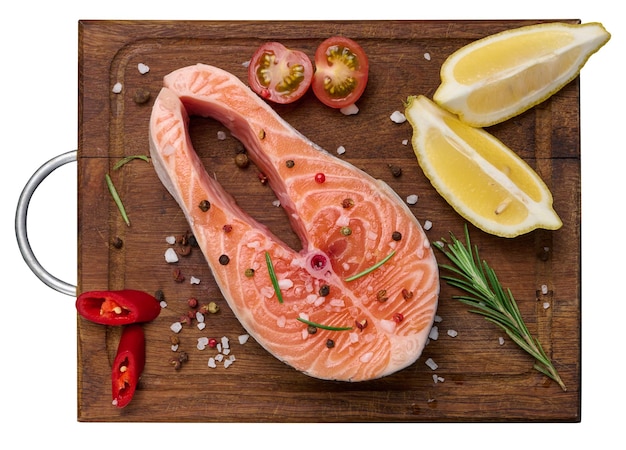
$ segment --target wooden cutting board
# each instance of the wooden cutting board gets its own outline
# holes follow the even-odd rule
[[[272,422],[579,421],[581,412],[580,183],[580,131],[579,82],[577,78],[549,100],[522,115],[488,129],[535,168],[553,192],[555,208],[565,224],[559,231],[538,230],[514,239],[497,238],[470,226],[471,239],[498,274],[503,285],[511,288],[530,331],[540,340],[568,387],[567,392],[533,369],[533,360],[506,337],[505,333],[451,297],[461,292],[441,283],[439,337],[430,341],[416,364],[380,380],[352,384],[317,380],[297,372],[271,356],[252,340],[240,346],[236,338],[245,332],[222,297],[200,252],[195,250],[174,265],[165,263],[166,237],[186,234],[188,226],[179,208],[160,183],[150,164],[137,159],[114,171],[113,166],[126,155],[148,155],[148,122],[153,101],[161,87],[163,76],[180,67],[200,62],[218,66],[246,80],[246,62],[261,43],[275,39],[312,57],[318,44],[331,35],[344,34],[359,42],[370,58],[370,80],[356,116],[345,116],[320,104],[310,92],[296,104],[276,107],[277,112],[303,134],[332,153],[341,145],[347,150],[340,157],[388,183],[403,198],[418,193],[419,203],[410,207],[419,221],[431,220],[430,240],[448,238],[450,232],[462,237],[465,221],[437,194],[419,168],[410,144],[411,125],[393,123],[390,117],[409,95],[423,94],[431,98],[439,83],[439,69],[446,57],[461,46],[492,33],[535,22],[529,21],[204,22],[84,21],[79,22],[78,291],[130,288],[164,293],[167,306],[156,320],[145,325],[148,361],[132,404],[121,410],[111,406],[110,369],[120,331],[78,319],[78,421]],[[272,205],[274,195],[267,186],[260,183],[254,166],[238,170],[233,161],[240,145],[218,121],[194,118],[190,127],[194,145],[208,169],[251,215],[262,221],[291,246],[299,247],[282,210]],[[205,330],[187,325],[177,336],[190,359],[179,371],[171,367],[170,325],[188,312],[189,297],[218,304],[221,312],[207,317]],[[207,362],[217,351],[196,349],[198,337],[229,337],[236,360],[230,367],[209,368]],[[126,226],[104,183],[109,172],[129,215],[131,226]],[[151,93],[145,104],[134,99],[139,89]],[[403,169],[400,177],[392,176],[390,163]],[[439,367],[434,371],[424,363],[430,357]],[[176,268],[186,279],[181,283],[174,278]],[[150,72],[141,74],[137,65],[146,64]],[[118,81],[123,86],[120,94],[111,90]],[[446,333],[449,329],[459,333],[454,339]],[[218,140],[218,131],[226,131],[226,138]]]

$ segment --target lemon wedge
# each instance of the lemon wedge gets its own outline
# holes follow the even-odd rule
[[[468,44],[450,55],[443,64],[440,71],[441,83],[433,96],[434,101],[449,111],[458,115],[461,120],[475,127],[487,127],[515,116],[544,101],[576,77],[591,55],[597,51],[610,39],[610,35],[600,23],[590,23],[578,25],[556,22],[521,27],[494,34]]]
[[[514,237],[541,228],[554,230],[562,227],[562,222],[552,207],[553,198],[548,188],[539,176],[527,163],[495,137],[483,129],[470,126],[423,95],[408,97],[405,115],[413,128],[412,144],[419,164],[431,183],[443,198],[462,216],[481,230],[502,237]]]

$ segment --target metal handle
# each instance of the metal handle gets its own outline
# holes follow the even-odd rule
[[[60,292],[70,296],[76,296],[76,286],[65,282],[53,276],[39,263],[32,250],[28,239],[26,223],[29,203],[34,192],[39,185],[51,172],[65,164],[77,160],[77,151],[74,150],[55,157],[44,164],[33,174],[25,186],[20,196],[17,207],[15,221],[15,227],[18,246],[25,261],[36,276],[48,286]]]

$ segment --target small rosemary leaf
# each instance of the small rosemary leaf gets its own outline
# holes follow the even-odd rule
[[[123,204],[113,183],[111,178],[108,173],[105,176],[106,183],[114,201],[116,204],[127,226],[130,226],[130,222],[126,212]]]
[[[266,250],[265,257],[268,270],[271,281],[278,299],[279,303],[283,304],[283,299],[278,280],[276,276],[270,254]]]
[[[384,264],[395,255],[395,250],[392,251],[392,252],[383,259],[367,269],[359,273],[345,279],[346,282],[354,281],[355,280],[372,272],[380,267]]]
[[[314,322],[298,317],[297,320],[306,324],[309,325],[313,326],[317,328],[333,331],[344,331],[351,330],[354,328],[352,327],[338,327],[325,325]]]
[[[122,166],[135,159],[140,159],[148,163],[151,161],[147,155],[129,155],[131,156],[124,157],[113,166],[113,170],[117,170],[122,167]]]

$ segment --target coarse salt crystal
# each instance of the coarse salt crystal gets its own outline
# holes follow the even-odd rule
[[[199,337],[201,338],[197,338],[197,346],[198,350],[204,350],[208,344],[209,340],[208,337]]]
[[[373,357],[373,352],[368,352],[364,354],[359,358],[360,362],[365,363],[369,362]]]
[[[402,123],[406,121],[406,117],[405,116],[402,112],[398,111],[394,111],[390,116],[390,118],[393,122],[398,123]]]
[[[233,361],[229,359],[226,359],[224,362],[224,368],[228,368],[231,364],[232,366]]]
[[[178,333],[180,332],[182,328],[182,324],[179,322],[175,322],[171,324],[170,328],[174,333]]]
[[[197,324],[197,328],[200,330],[204,330],[206,326],[206,323],[204,322],[198,322]]]
[[[345,153],[346,151],[345,147],[341,145],[337,148],[337,150],[336,151],[338,155],[341,155]]]
[[[200,283],[200,279],[194,276],[191,276],[190,279],[190,284],[198,284]]]
[[[499,345],[504,345],[504,341],[505,342],[503,337],[499,337],[498,339],[499,343]]]
[[[541,291],[543,295],[547,295],[548,293],[548,286],[544,284],[541,287]]]
[[[172,245],[176,243],[176,237],[174,236],[167,236],[166,239],[165,239],[168,244]]]
[[[224,359],[224,355],[220,353],[219,354],[215,356],[215,360],[219,362],[220,362]]]
[[[408,139],[403,139],[402,141],[402,145],[406,145],[404,146],[408,145]]]
[[[165,252],[165,259],[167,263],[174,263],[178,262],[178,256],[173,248],[168,248]]]
[[[431,60],[431,56],[430,53],[427,52],[423,54],[424,58],[425,59],[429,61]]]
[[[448,335],[449,336],[453,338],[457,336],[458,336],[458,332],[456,330],[450,329],[446,331]]]
[[[286,324],[286,318],[285,316],[281,316],[277,318],[277,322],[276,322],[278,327],[280,328],[284,328]]]
[[[222,347],[225,349],[229,348],[229,338],[225,336],[224,335],[221,339]]]
[[[432,358],[428,358],[425,362],[425,363],[430,369],[435,370],[439,367],[434,361]]]
[[[249,67],[251,61],[249,60],[242,62],[241,65],[246,68]]]
[[[210,357],[208,361],[208,366],[212,368],[216,368],[217,366],[215,359],[216,358]]]
[[[433,326],[430,331],[429,334],[429,338],[433,340],[437,340],[439,335],[438,328],[437,326]]]
[[[406,201],[408,204],[413,205],[417,203],[418,199],[418,195],[414,194],[407,196]]]
[[[543,304],[543,308],[546,309],[548,309],[550,307],[550,303],[548,302],[544,302]]]
[[[424,227],[423,225],[424,230],[428,231],[429,230],[432,228],[432,222],[430,220],[426,220],[424,223]]]
[[[171,346],[171,350],[174,352],[176,352],[178,350],[179,346],[178,344],[172,344]]]
[[[353,115],[358,113],[359,109],[356,104],[352,104],[345,107],[341,108],[340,107],[340,112],[345,115]]]
[[[280,200],[276,199],[272,201],[272,205],[276,207],[280,207],[281,203]]]
[[[226,138],[226,133],[223,131],[221,130],[217,132],[217,139],[220,140],[225,140]]]
[[[142,74],[144,74],[148,73],[150,69],[147,65],[143,63],[139,63],[137,67],[139,72]]]
[[[231,350],[232,349],[226,348],[224,350],[223,348],[222,354],[225,355],[229,355]]]
[[[166,308],[167,306],[167,302],[163,300],[163,301],[160,302],[161,309],[162,308]]]
[[[438,323],[442,322],[443,318],[441,316],[437,315],[435,315],[434,320],[434,322]]]
[[[290,288],[293,287],[294,284],[292,280],[290,279],[282,279],[278,281],[279,288],[281,289],[285,289],[285,290]]]
[[[205,320],[205,318],[201,311],[196,311],[195,316],[197,321],[201,323],[203,323]]]
[[[116,94],[119,94],[122,90],[122,83],[118,82],[117,83],[116,82],[112,88],[112,92]]]
[[[247,334],[242,334],[244,335],[239,335],[238,338],[239,344],[241,345],[245,344],[248,340],[250,336]]]
[[[395,330],[396,326],[396,322],[392,320],[382,319],[379,323],[380,326],[382,330],[389,333],[393,333]]]

